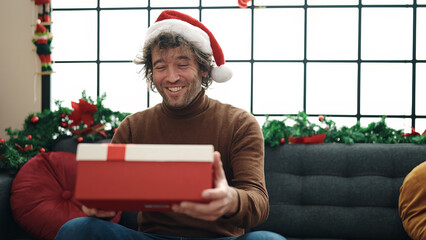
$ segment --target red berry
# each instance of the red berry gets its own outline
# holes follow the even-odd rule
[[[61,118],[65,118],[66,116],[65,112],[64,114],[63,112],[61,115]]]
[[[27,137],[28,139],[32,139],[32,135],[28,135]]]
[[[83,137],[78,137],[77,140],[77,142],[81,143],[81,141],[82,143],[84,139],[83,138]]]
[[[284,144],[285,142],[285,138],[281,138],[280,140],[280,144]]]
[[[5,139],[4,138],[0,138],[0,143],[4,144],[5,143]]]
[[[43,148],[40,148],[39,152],[42,153],[46,152],[47,151]]]
[[[114,135],[116,133],[117,129],[118,128],[114,128],[113,131]]]
[[[30,120],[31,123],[37,123],[39,121],[39,117],[35,116],[32,116]]]
[[[66,122],[61,122],[61,126],[64,128],[67,128],[68,127],[68,123]]]
[[[324,120],[324,116],[322,115],[321,114],[318,118],[320,122]]]

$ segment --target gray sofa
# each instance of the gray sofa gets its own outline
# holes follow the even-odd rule
[[[356,144],[352,145],[336,144],[290,145],[286,144],[278,147],[265,147],[265,173],[268,191],[270,196],[270,214],[268,219],[265,223],[246,231],[261,230],[268,230],[279,233],[290,240],[304,239],[309,240],[336,240],[340,239],[353,240],[357,239],[370,240],[399,240],[410,239],[405,232],[398,214],[398,205],[399,189],[405,176],[416,166],[426,160],[426,145],[404,144]],[[13,180],[13,175],[2,172],[0,176],[0,233],[1,239],[24,239],[31,238],[24,231],[17,226],[11,215],[8,201],[10,186]],[[136,228],[136,212],[124,212],[120,223],[131,228]],[[67,151],[71,151],[74,146],[70,149],[65,147]],[[62,146],[56,150],[64,150]]]

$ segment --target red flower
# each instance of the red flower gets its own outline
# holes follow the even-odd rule
[[[88,103],[86,100],[80,98],[79,103],[73,102],[72,103],[72,108],[75,110],[68,116],[71,121],[72,119],[71,127],[80,125],[81,121],[88,126],[90,126],[94,124],[93,113],[97,111],[97,109],[96,105]]]

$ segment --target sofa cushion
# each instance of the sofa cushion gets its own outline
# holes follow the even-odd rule
[[[426,161],[415,168],[408,174],[403,183],[400,189],[399,204],[399,210],[400,216],[403,222],[403,225],[408,234],[415,240],[419,240],[426,239]]]
[[[15,178],[12,185],[10,203],[13,216],[18,224],[28,232],[39,239],[53,239],[61,226],[69,220],[78,217],[85,216],[81,209],[81,204],[74,200],[73,196],[76,174],[76,165],[75,154],[64,152],[51,152],[49,153],[40,153],[31,159],[20,169]]]

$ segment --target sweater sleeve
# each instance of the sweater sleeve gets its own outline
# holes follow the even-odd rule
[[[232,141],[231,156],[231,164],[233,175],[230,185],[237,189],[239,200],[239,209],[234,215],[228,218],[231,223],[242,228],[249,228],[257,225],[263,222],[267,219],[269,212],[269,201],[268,194],[266,189],[264,173],[264,145],[263,136],[259,125],[256,119],[250,114],[246,112],[241,115]]]
[[[132,139],[129,116],[122,121],[117,130],[113,136],[111,143],[131,143],[132,141]]]

